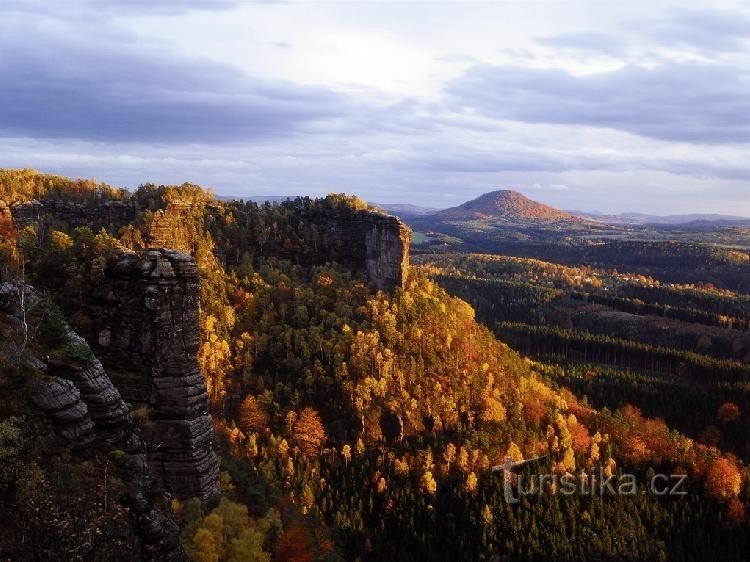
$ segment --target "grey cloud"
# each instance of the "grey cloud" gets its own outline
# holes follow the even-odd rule
[[[750,142],[750,98],[748,94],[750,72],[727,64],[666,63],[653,69],[630,65],[614,71],[578,76],[559,70],[545,70],[508,66],[476,65],[449,84],[446,90],[452,107],[464,110],[469,109],[491,117],[535,123],[548,123],[607,127],[659,139],[703,143]]]
[[[729,52],[745,50],[747,42],[750,38],[750,18],[745,16],[741,13],[716,10],[700,9],[681,9],[670,12],[669,17],[664,19],[637,24],[642,34],[659,44],[693,48],[699,51],[708,52]]]
[[[52,0],[4,0],[2,7],[6,13],[11,12],[69,18],[78,14],[84,14],[88,17],[100,18],[112,15],[137,15],[142,14],[165,15],[173,15],[193,10],[215,11],[230,9],[242,3],[244,0],[67,0],[63,3]]]
[[[563,50],[585,54],[599,53],[615,57],[625,57],[629,50],[655,46],[685,48],[707,56],[712,56],[718,53],[746,51],[750,35],[750,18],[741,13],[717,10],[680,8],[671,10],[658,19],[636,20],[620,26],[608,33],[589,31],[560,34],[536,38],[538,43]]]
[[[7,136],[65,137],[103,140],[167,142],[231,142],[303,131],[316,121],[340,117],[348,108],[347,100],[325,88],[301,86],[286,82],[261,81],[245,75],[232,67],[209,61],[183,58],[156,46],[144,46],[116,33],[83,34],[83,37],[30,26],[21,31],[0,23],[0,131]]]

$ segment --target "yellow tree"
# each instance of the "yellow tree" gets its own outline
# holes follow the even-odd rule
[[[431,471],[427,470],[422,476],[420,482],[421,487],[426,493],[430,494],[434,494],[437,489],[437,484],[433,476]]]
[[[228,342],[218,335],[218,321],[216,317],[208,315],[201,319],[201,333],[203,337],[198,354],[198,360],[201,370],[206,378],[207,390],[212,403],[219,403],[225,394],[225,379],[230,367],[230,348]]]
[[[446,465],[446,472],[449,472],[451,463],[455,460],[456,456],[456,447],[452,443],[448,443],[445,448],[443,452],[443,459]]]
[[[223,518],[218,513],[212,513],[205,518],[201,527],[196,532],[193,538],[193,542],[195,547],[195,557],[198,562],[219,562],[222,555],[223,529]]]
[[[470,472],[467,476],[464,486],[465,491],[469,493],[473,493],[477,491],[478,480],[474,472]]]
[[[523,455],[519,447],[512,441],[509,446],[505,456],[509,456],[513,462],[519,462],[523,460]]]

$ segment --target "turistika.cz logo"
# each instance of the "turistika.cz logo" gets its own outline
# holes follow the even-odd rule
[[[567,496],[577,495],[588,496],[622,495],[627,496],[642,493],[648,493],[658,496],[684,496],[688,493],[684,488],[687,476],[683,474],[654,474],[648,478],[645,487],[639,488],[636,475],[626,473],[605,475],[603,467],[599,467],[598,472],[582,472],[577,475],[569,473],[563,474],[532,474],[514,473],[514,470],[530,461],[514,462],[510,457],[506,457],[503,464],[493,467],[493,471],[503,473],[503,486],[504,498],[508,504],[518,504],[521,497],[546,494],[550,489]]]

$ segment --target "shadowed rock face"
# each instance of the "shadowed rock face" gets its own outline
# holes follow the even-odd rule
[[[128,406],[123,400],[103,369],[100,362],[95,359],[81,363],[49,363],[48,370],[52,377],[38,382],[31,397],[33,403],[52,420],[56,438],[61,444],[69,446],[75,451],[85,451],[92,448],[118,449],[123,452],[121,476],[125,479],[128,491],[122,501],[129,507],[134,530],[141,542],[141,552],[145,561],[182,561],[184,557],[179,538],[179,527],[171,517],[157,509],[151,499],[154,481],[145,453],[146,447],[133,425]],[[48,446],[53,446],[53,440],[47,437]]]
[[[207,500],[219,494],[218,461],[212,447],[213,429],[204,379],[199,369],[197,358],[199,343],[199,281],[197,267],[192,257],[179,252],[161,249],[138,253],[120,252],[106,269],[106,281],[100,289],[100,299],[93,307],[95,338],[105,363],[112,365],[111,370],[119,389],[129,401],[149,405],[154,428],[151,438],[152,464],[156,474],[162,478],[167,489],[180,498],[198,497]]]
[[[403,287],[406,280],[409,263],[409,251],[411,236],[411,230],[396,217],[383,215],[369,211],[355,211],[349,214],[333,217],[322,225],[322,229],[328,239],[322,261],[336,261],[354,270],[365,270],[369,281],[379,290],[390,291],[398,287]]]
[[[129,509],[132,528],[140,544],[142,559],[149,561],[183,561],[185,557],[179,538],[179,528],[169,512],[158,507],[154,499],[161,494],[155,491],[155,480],[148,462],[145,444],[131,417],[129,406],[122,398],[98,359],[92,356],[86,359],[60,358],[43,360],[9,343],[2,350],[11,359],[46,374],[34,380],[29,399],[51,422],[52,433],[40,437],[39,445],[43,449],[54,453],[60,446],[69,448],[77,454],[87,456],[93,452],[106,453],[117,450],[119,462],[113,468],[126,485],[126,493],[121,500]],[[22,312],[15,298],[0,298],[0,310],[11,325],[10,319],[19,319]],[[68,341],[81,349],[89,349],[84,339],[68,329]],[[36,297],[32,288],[23,286],[29,300]]]
[[[328,213],[300,211],[296,218],[306,226],[315,225],[314,233],[306,228],[300,228],[304,233],[306,247],[317,249],[317,254],[311,262],[304,261],[304,265],[323,264],[334,261],[355,271],[364,271],[369,281],[379,290],[391,291],[397,287],[403,287],[407,276],[411,230],[396,217],[367,210],[347,209]],[[171,202],[166,208],[155,213],[146,240],[150,247],[168,247],[190,251],[190,236],[181,219],[190,207]],[[205,209],[206,216],[212,216],[214,220],[223,220],[220,207],[208,204]],[[220,249],[214,248],[222,263],[228,256],[222,254]],[[235,214],[243,211],[234,209]]]
[[[63,224],[72,229],[81,226],[88,226],[95,230],[103,227],[116,231],[121,227],[135,220],[136,210],[134,202],[113,200],[82,203],[58,199],[46,199],[42,201],[34,200],[22,203],[15,203],[9,207],[16,227],[20,230],[27,226],[33,226],[38,232],[43,225],[50,224]]]
[[[90,417],[87,405],[81,399],[80,391],[71,381],[62,379],[54,379],[38,383],[31,397],[33,403],[49,417],[53,422],[56,435],[64,444],[69,445],[75,450],[85,449],[93,444],[95,439],[94,424]]]

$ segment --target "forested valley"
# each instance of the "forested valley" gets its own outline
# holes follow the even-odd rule
[[[720,283],[668,276],[639,274],[641,261],[623,248],[634,269],[563,264],[505,255],[420,252],[392,289],[377,289],[331,224],[355,224],[384,214],[355,197],[300,198],[277,204],[219,200],[198,185],[143,185],[132,193],[95,182],[8,169],[0,173],[0,198],[9,210],[0,217],[0,254],[3,286],[14,296],[33,286],[35,306],[23,309],[23,320],[1,312],[0,399],[0,552],[15,559],[46,559],[55,548],[67,549],[61,559],[131,560],[140,546],[129,530],[129,507],[118,502],[130,471],[119,448],[53,446],[42,439],[51,423],[28,398],[35,385],[50,378],[41,363],[76,363],[105,352],[107,337],[71,338],[69,329],[88,336],[97,322],[91,298],[106,281],[114,259],[158,245],[191,255],[198,269],[200,298],[198,364],[204,377],[220,473],[220,494],[208,499],[179,497],[175,490],[152,488],[153,501],[178,525],[183,555],[204,562],[255,560],[745,560],[750,544],[746,511],[750,495],[750,334],[750,305],[741,253],[727,254]],[[635,494],[565,494],[552,482],[515,504],[505,501],[505,474],[492,469],[508,457],[516,462],[541,456],[537,464],[523,466],[513,479],[533,474],[572,475],[589,483],[598,476],[638,475]],[[85,224],[41,214],[25,225],[11,211],[36,200],[48,208],[128,208],[127,218],[91,214]],[[687,474],[684,497],[649,493],[646,482],[655,474]],[[159,417],[148,400],[132,405],[133,423],[146,438]],[[120,366],[103,362],[116,382]]]

